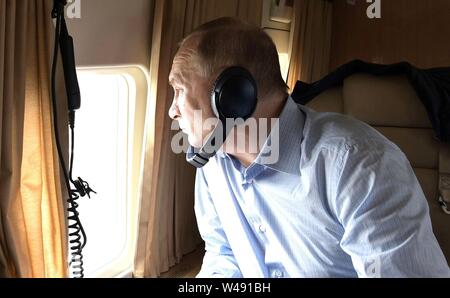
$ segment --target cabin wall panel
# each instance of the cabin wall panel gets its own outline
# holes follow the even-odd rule
[[[450,66],[450,0],[381,0],[381,19],[369,19],[365,13],[370,4],[363,0],[356,0],[354,5],[349,4],[346,0],[335,0],[333,8],[333,21],[330,70],[353,59],[361,59],[369,62],[389,64],[401,61],[407,61],[421,68],[427,68],[445,66]]]

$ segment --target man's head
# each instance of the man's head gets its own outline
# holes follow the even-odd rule
[[[203,121],[208,118],[214,117],[211,107],[211,93],[215,80],[223,70],[231,66],[240,66],[246,68],[252,75],[256,81],[259,99],[255,117],[264,117],[263,112],[271,103],[266,101],[275,94],[285,97],[287,93],[287,87],[281,75],[277,51],[272,39],[260,28],[243,22],[237,19],[228,17],[218,19],[204,24],[199,27],[182,41],[173,62],[169,80],[174,89],[174,98],[169,113],[170,117],[179,121],[180,126],[188,135],[190,144],[196,147],[201,147],[204,139],[213,128],[195,129],[203,127],[203,123],[194,123],[194,116],[196,111],[201,111]]]

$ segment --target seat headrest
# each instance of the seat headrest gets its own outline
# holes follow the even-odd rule
[[[345,113],[353,116],[371,125],[402,127],[419,128],[430,128],[432,127],[425,108],[415,91],[405,76],[376,76],[365,74],[355,74],[345,79],[343,87],[343,91],[344,109]]]

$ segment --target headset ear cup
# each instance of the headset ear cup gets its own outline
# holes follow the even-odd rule
[[[257,89],[255,80],[249,71],[244,68],[238,66],[234,66],[226,69],[218,76],[213,87],[211,98],[211,106],[214,112],[219,119],[223,119],[230,118],[234,119],[241,118],[245,120],[251,116],[256,108],[257,100]]]

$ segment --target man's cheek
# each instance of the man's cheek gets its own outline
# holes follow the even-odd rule
[[[203,122],[204,124],[203,114],[201,110],[194,110],[192,116],[191,120],[192,120],[190,124],[193,126],[191,126],[193,134],[198,137],[201,137],[203,129]]]

